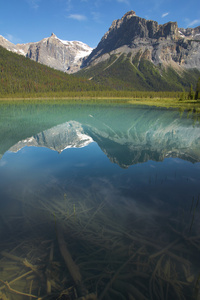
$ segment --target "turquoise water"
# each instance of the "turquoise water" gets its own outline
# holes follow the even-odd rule
[[[200,269],[199,257],[200,243],[199,199],[200,195],[200,124],[195,114],[168,109],[149,107],[118,105],[69,104],[51,101],[40,103],[0,104],[0,239],[0,293],[9,299],[27,299],[30,295],[50,299],[76,299],[83,297],[90,299],[199,299]],[[67,264],[65,255],[70,254],[74,263],[72,267],[75,271],[75,276]],[[6,286],[6,280],[10,285]]]

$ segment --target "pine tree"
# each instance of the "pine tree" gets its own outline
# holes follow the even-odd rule
[[[195,92],[193,91],[193,87],[191,83],[190,89],[189,96],[188,94],[188,99],[193,100],[195,99]]]
[[[186,98],[185,90],[183,88],[183,91],[180,96],[180,100],[185,100]]]
[[[196,88],[195,99],[197,99],[195,100],[200,99],[200,77],[199,77]]]

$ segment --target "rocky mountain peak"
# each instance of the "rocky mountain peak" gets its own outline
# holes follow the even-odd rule
[[[132,16],[136,16],[136,15],[135,11],[131,10],[132,11],[129,11],[126,13],[125,14],[122,18],[122,19],[127,18],[128,19],[132,17]]]
[[[81,42],[77,41],[72,41],[62,40],[57,37],[53,32],[50,37],[44,39],[39,42],[31,44],[29,48],[26,56],[36,61],[54,68],[68,73],[73,73],[79,70],[82,63],[84,57],[89,55],[93,49],[87,45]]]
[[[72,41],[62,40],[57,37],[54,33],[51,33],[51,36],[43,39],[39,42],[23,44],[18,44],[16,45],[10,42],[1,36],[0,37],[0,45],[8,50],[25,56],[35,61],[56,69],[69,73],[73,73],[79,70],[82,64],[83,59],[91,53],[93,49],[87,45],[82,42],[76,41]]]
[[[123,25],[122,24],[131,18],[136,16],[136,13],[132,10],[128,12],[120,19],[114,20],[112,23],[111,28],[110,26],[109,31],[103,36],[105,37],[113,30],[118,29],[116,28],[121,28],[119,27]]]
[[[199,51],[200,47],[199,41],[200,37],[200,31],[198,27],[193,29],[179,29],[177,23],[178,22],[170,22],[159,25],[158,22],[138,17],[134,11],[129,11],[120,19],[114,21],[108,31],[106,32],[97,46],[86,60],[84,66],[95,64],[108,58],[112,54],[119,54],[126,53],[124,54],[132,53],[133,57],[138,52],[142,54],[148,52],[148,59],[156,65],[160,64],[171,65],[176,68],[183,65],[186,68],[196,68],[200,69],[200,55]]]

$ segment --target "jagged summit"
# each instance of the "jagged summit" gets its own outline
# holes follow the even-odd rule
[[[136,15],[135,11],[131,10],[132,11],[129,11],[126,13],[124,15],[121,19],[117,20],[113,21],[115,22],[116,21],[120,21],[124,22],[122,21],[127,20],[131,18],[136,16]]]
[[[111,26],[107,32],[105,33],[97,47],[92,53],[89,58],[89,61],[93,57],[95,58],[103,54],[114,50],[126,45],[129,47],[134,47],[134,45],[137,40],[141,42],[147,42],[147,40],[152,39],[157,40],[163,38],[163,39],[174,40],[176,39],[178,32],[178,27],[176,22],[170,22],[163,25],[159,25],[156,21],[148,20],[138,17],[134,11],[129,11],[120,19],[113,21]]]
[[[108,31],[106,32],[97,46],[86,60],[84,66],[88,66],[94,63],[108,59],[108,55],[126,53],[124,54],[132,53],[133,56],[140,50],[140,57],[144,52],[148,59],[156,65],[160,64],[171,65],[174,67],[195,68],[200,69],[200,26],[193,29],[179,29],[177,22],[170,22],[159,25],[158,22],[138,17],[134,11],[129,11],[120,19],[113,21]]]
[[[84,58],[90,54],[93,49],[87,45],[82,42],[76,41],[72,41],[62,40],[57,37],[54,33],[51,33],[51,36],[43,39],[39,42],[23,44],[19,44],[15,45],[8,41],[4,38],[0,36],[0,45],[8,50],[25,56],[35,61],[56,69],[69,73],[73,73],[79,70],[81,65]]]
[[[125,33],[125,38],[127,37],[130,39],[128,40],[123,39],[122,43],[126,41],[128,45],[129,43],[137,37],[144,38],[155,38],[157,39],[162,37],[166,38],[170,37],[170,39],[176,38],[175,37],[175,35],[178,34],[178,27],[177,22],[169,22],[165,24],[161,25],[158,24],[158,22],[151,20],[147,20],[136,15],[136,13],[132,10],[124,14],[124,15],[121,19],[115,20],[113,21],[111,26],[109,29],[102,38],[102,40],[103,40],[113,35],[113,31],[119,30]]]
[[[123,17],[127,17],[128,18],[132,16],[136,16],[136,12],[132,10],[130,11],[129,11],[126,13],[125,13]]]

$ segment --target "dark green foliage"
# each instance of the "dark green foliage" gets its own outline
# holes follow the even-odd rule
[[[71,91],[75,92],[99,90],[100,86],[86,79],[80,78],[76,78],[60,71],[55,70],[46,66],[35,62],[31,60],[20,55],[18,55],[8,51],[0,46],[0,95],[13,95],[18,94],[22,95],[46,93],[55,93],[53,92],[66,93]]]
[[[133,55],[132,62],[136,67],[138,67],[140,60],[140,56],[141,58],[142,52],[140,51],[138,51],[134,57]]]
[[[196,85],[197,79],[200,75],[198,69],[191,72],[184,72],[180,75],[171,68],[166,69],[162,69],[161,66],[156,66],[151,62],[146,59],[145,54],[138,52],[134,57],[132,53],[117,55],[111,55],[107,60],[90,67],[83,69],[75,74],[71,75],[58,71],[19,55],[12,53],[1,47],[0,48],[0,97],[72,97],[119,97],[153,97],[182,97],[173,91],[188,91],[191,84]],[[199,92],[196,92],[196,97],[199,97]]]
[[[112,55],[109,59],[94,66],[89,67],[78,72],[75,76],[84,76],[88,78],[92,79],[92,81],[97,82],[103,86],[118,90],[129,90],[136,91],[134,90],[159,91],[181,91],[184,89],[189,90],[191,84],[195,85],[198,77],[199,77],[200,73],[198,70],[182,71],[181,74],[177,72],[172,68],[165,68],[160,65],[156,66],[145,57],[148,56],[148,52],[143,53],[139,51],[133,56],[129,51],[128,55],[122,54],[117,59],[116,55]]]
[[[186,100],[188,98],[186,93],[185,92],[184,88],[183,91],[180,96],[180,100]]]
[[[193,90],[193,86],[191,83],[190,90],[188,95],[188,99],[193,100],[195,99],[195,92]]]
[[[200,77],[199,77],[196,88],[195,99],[197,99],[195,100],[200,99]]]
[[[79,77],[92,78],[95,76],[99,76],[97,75],[103,70],[104,70],[112,64],[117,58],[117,56],[113,55],[109,57],[109,59],[103,62],[101,62],[94,66],[92,66],[89,68],[84,68],[77,73],[73,75],[75,75],[75,77]]]

